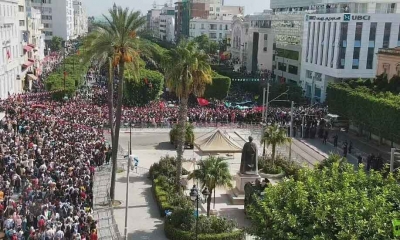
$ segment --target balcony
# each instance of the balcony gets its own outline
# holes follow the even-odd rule
[[[44,25],[43,24],[39,24],[38,26],[38,30],[43,30],[44,29]]]

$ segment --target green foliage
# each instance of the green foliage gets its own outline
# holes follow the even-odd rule
[[[201,35],[196,37],[192,40],[198,44],[200,50],[203,50],[205,53],[210,54],[216,54],[218,49],[218,45],[215,41],[211,41],[207,35],[203,34]]]
[[[155,163],[150,167],[149,172],[150,178],[155,179],[159,178],[161,176],[165,177],[169,180],[173,182],[173,180],[170,180],[175,178],[176,166],[176,161],[177,163],[176,157],[175,157],[167,155],[165,156],[160,158],[159,162]],[[187,175],[188,171],[185,169],[183,169],[182,172],[183,175]]]
[[[263,199],[258,198],[257,204],[249,206],[247,213],[252,222],[251,233],[263,239],[393,239],[391,220],[400,218],[400,186],[397,179],[391,174],[386,178],[379,172],[372,171],[367,173],[361,168],[355,171],[353,165],[345,163],[342,165],[335,161],[330,167],[313,170],[305,169],[300,171],[298,180],[289,179],[274,186],[266,187]]]
[[[53,36],[50,42],[50,47],[51,51],[60,51],[62,47],[62,43],[63,39],[62,38],[57,36]]]
[[[374,93],[364,86],[355,88],[354,89],[344,82],[339,84],[329,84],[327,90],[327,102],[330,112],[349,118],[350,121],[379,136],[398,142],[400,134],[400,125],[397,124],[398,119],[400,119],[400,97],[389,92],[383,93]]]
[[[188,123],[186,123],[185,140],[185,144],[190,146],[192,149],[194,145],[194,127],[192,124]],[[174,125],[170,131],[169,135],[170,137],[170,143],[175,145],[177,144],[178,128],[179,127],[178,125]]]
[[[199,231],[198,240],[243,240],[245,235],[243,231],[241,230],[234,230],[230,232],[226,232],[215,234],[211,234],[203,233]],[[183,231],[174,227],[166,221],[164,229],[167,238],[171,240],[195,240],[195,231]]]
[[[62,64],[54,71],[48,76],[45,82],[45,87],[47,91],[57,91],[59,92],[53,93],[53,98],[56,100],[62,100],[65,95],[68,95],[69,98],[71,98],[77,89],[81,86],[83,82],[83,78],[86,74],[89,66],[88,64],[82,64],[80,56],[76,55],[72,55],[65,58],[65,71],[67,74],[65,78],[65,91],[64,88],[64,64]],[[59,90],[64,90],[60,92]]]
[[[199,217],[198,228],[198,232],[206,234],[216,234],[220,233],[229,232],[235,229],[237,225],[233,220],[227,220],[216,216],[212,216],[208,217],[202,215],[200,216]]]
[[[271,145],[272,149],[271,160],[273,165],[274,163],[276,152],[276,146],[278,145],[282,145],[290,142],[291,140],[287,135],[286,130],[282,127],[281,127],[276,124],[269,126],[264,129],[263,136],[260,141],[261,144],[266,144],[266,147],[267,146]]]
[[[282,171],[285,172],[285,176],[289,177],[293,177],[294,179],[298,179],[298,174],[299,172],[302,168],[299,164],[293,161],[289,160],[283,156],[279,155],[278,154],[275,158],[274,164],[272,164],[272,160],[270,156],[259,156],[258,159],[258,169],[262,171],[263,173],[274,174],[278,174],[282,172]]]
[[[325,168],[331,168],[334,164],[338,164],[340,167],[344,166],[344,165],[347,161],[348,160],[344,158],[337,154],[330,154],[329,157],[320,162],[316,167],[321,170]]]
[[[204,93],[204,97],[208,99],[215,99],[222,100],[227,97],[230,87],[231,83],[231,79],[229,77],[223,76],[215,72],[213,72],[212,79],[212,83],[206,86],[205,92]]]
[[[130,106],[135,105],[144,105],[150,102],[158,99],[162,93],[163,88],[164,84],[164,77],[160,72],[148,70],[143,68],[139,70],[139,80],[135,79],[133,74],[130,73],[129,70],[125,71],[125,77],[124,100],[124,105]],[[149,82],[146,85],[145,79]]]

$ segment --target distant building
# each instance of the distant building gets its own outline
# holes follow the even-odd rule
[[[74,15],[74,35],[78,37],[86,35],[88,32],[88,20],[85,9],[83,8],[81,0],[75,0],[73,1]]]
[[[146,16],[147,20],[147,28],[150,32],[153,37],[158,37],[159,35],[160,19],[161,9],[152,9],[150,10],[149,10]]]
[[[233,60],[235,70],[241,70],[242,72],[246,71],[248,51],[249,41],[249,27],[250,27],[249,23],[248,16],[244,17],[240,15],[233,18],[230,36],[231,41],[231,45],[229,49],[231,56],[232,62]]]
[[[400,76],[400,47],[395,48],[379,49],[377,56],[377,70],[376,75],[386,74],[389,81],[393,76]]]
[[[195,18],[190,20],[189,34],[190,34],[189,38],[194,38],[202,35],[206,35],[210,38],[209,39],[216,42],[220,42],[227,38],[229,36],[227,35],[231,30],[232,22],[231,20],[209,19],[199,19]]]
[[[161,9],[160,17],[159,30],[159,38],[164,41],[173,42],[175,42],[175,8],[173,7],[165,7]]]

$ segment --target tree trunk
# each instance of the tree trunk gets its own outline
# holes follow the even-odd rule
[[[211,206],[212,196],[213,191],[215,191],[215,189],[210,189],[210,193],[207,197],[207,217],[211,216],[210,215],[210,210]]]
[[[182,97],[180,103],[180,108],[178,121],[177,134],[177,169],[175,183],[176,185],[176,189],[180,191],[181,187],[180,180],[182,172],[182,164],[184,148],[185,144],[186,126],[187,114],[188,109],[187,111],[188,98],[186,97]]]
[[[123,91],[124,77],[123,79],[124,69],[124,62],[120,62],[119,65],[119,69],[118,76],[119,74],[118,85],[118,95],[117,104],[115,125],[114,138],[112,150],[112,171],[111,182],[110,197],[113,203],[114,199],[115,195],[115,183],[116,179],[117,163],[117,158],[119,141],[119,137],[121,121],[122,107]]]
[[[108,96],[109,100],[108,104],[109,118],[109,123],[111,135],[111,143],[115,142],[114,141],[114,114],[113,97],[114,93],[113,82],[114,84],[113,77],[113,72],[112,61],[110,57],[109,60],[109,73],[108,92]]]
[[[272,150],[271,156],[272,164],[274,164],[275,156],[276,149],[276,145],[274,144],[272,144],[272,147],[271,152]]]

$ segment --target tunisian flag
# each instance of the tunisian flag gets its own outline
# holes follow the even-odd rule
[[[201,106],[205,106],[209,105],[209,101],[203,98],[197,98],[198,104]]]

